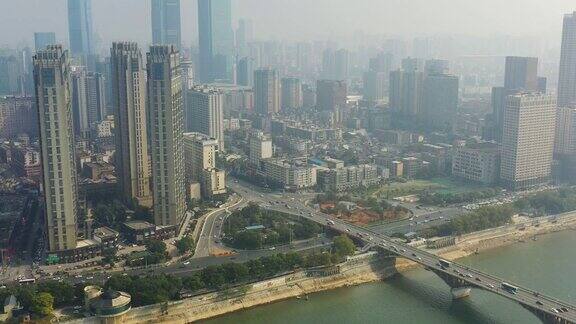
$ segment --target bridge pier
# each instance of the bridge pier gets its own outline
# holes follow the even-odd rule
[[[567,320],[551,314],[542,310],[531,306],[531,305],[520,303],[522,307],[523,307],[532,313],[541,320],[542,323],[547,324],[573,324],[575,323]]]
[[[456,288],[451,288],[451,292],[453,299],[459,299],[469,297],[471,292],[471,288],[469,287],[458,287]]]
[[[472,287],[469,283],[464,280],[462,280],[458,277],[447,274],[441,271],[438,271],[434,269],[431,269],[434,273],[444,281],[447,285],[451,287],[451,292],[453,299],[458,299],[465,298],[470,296]]]

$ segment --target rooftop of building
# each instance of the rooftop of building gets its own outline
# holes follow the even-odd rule
[[[137,220],[132,220],[134,221],[129,221],[124,223],[125,226],[133,230],[141,230],[151,228],[155,228],[155,225],[145,221]]]
[[[196,132],[188,132],[183,134],[185,139],[188,139],[199,142],[201,141],[204,145],[213,145],[211,144],[217,145],[218,141],[214,138],[202,133]]]
[[[496,152],[500,150],[500,146],[496,143],[488,142],[484,142],[480,143],[476,143],[468,144],[462,148],[466,149],[475,150],[488,151],[492,151]]]
[[[115,237],[119,236],[119,233],[116,231],[108,227],[104,226],[94,230],[94,236],[97,237],[104,238],[111,237]]]

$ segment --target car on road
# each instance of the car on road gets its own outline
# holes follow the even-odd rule
[[[543,303],[542,302],[538,300],[537,302],[536,300],[536,304],[540,306],[543,306]]]
[[[191,263],[188,261],[182,263],[185,265],[189,265]]]

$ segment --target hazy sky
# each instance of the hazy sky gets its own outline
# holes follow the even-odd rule
[[[412,35],[455,34],[491,35],[496,34],[519,35],[537,35],[560,38],[562,15],[576,10],[576,0],[341,0],[234,0],[234,19],[245,17],[253,19],[257,36],[278,39],[315,39],[333,36],[348,35],[357,30],[372,34]],[[66,0],[0,0],[0,45],[32,44],[33,31],[56,31],[59,42],[67,41]],[[106,44],[114,40],[131,40],[146,43],[150,40],[150,0],[93,0],[93,17],[96,32]],[[183,43],[190,44],[196,40],[196,0],[182,0]]]

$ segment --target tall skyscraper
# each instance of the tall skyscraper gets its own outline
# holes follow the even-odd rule
[[[390,108],[407,116],[415,116],[419,114],[421,110],[421,102],[424,74],[418,70],[410,70],[411,67],[407,66],[408,70],[398,70],[390,72],[389,89],[389,104]]]
[[[180,0],[151,0],[151,10],[152,34],[153,44],[164,45],[174,45],[180,49],[181,43],[181,23]]]
[[[115,163],[121,195],[125,202],[130,203],[135,200],[139,204],[148,207],[152,207],[152,197],[150,185],[151,176],[148,145],[148,117],[146,111],[146,70],[143,63],[142,54],[136,43],[124,42],[113,43],[111,50],[111,73],[112,105],[114,113],[116,150],[115,157]]]
[[[519,93],[507,96],[504,114],[504,123],[501,153],[501,180],[506,187],[517,190],[529,187],[550,180],[553,155],[555,131],[556,111],[556,100],[550,95],[535,93]]]
[[[270,68],[257,69],[254,74],[255,85],[254,102],[256,112],[262,115],[269,115],[277,113],[280,109],[280,83],[278,71]]]
[[[563,107],[576,103],[576,10],[573,13],[564,15],[561,52],[559,71],[558,94],[558,106]]]
[[[196,86],[188,92],[188,100],[189,107],[187,107],[191,120],[187,121],[190,123],[192,131],[204,134],[217,140],[219,150],[224,152],[224,140],[223,113],[224,95],[221,91],[204,86]]]
[[[576,104],[571,107],[558,107],[556,111],[556,128],[554,150],[554,156],[555,160],[559,161],[559,165],[562,182],[567,181],[574,183],[576,179]]]
[[[566,156],[572,156],[576,155],[576,105],[572,107],[558,107],[556,114],[556,134],[555,139],[554,154],[560,159]]]
[[[73,56],[79,58],[84,65],[88,66],[88,69],[92,71],[95,64],[93,55],[95,51],[94,46],[94,42],[92,16],[92,4],[91,0],[68,0],[68,17],[69,37],[71,53]]]
[[[350,71],[350,52],[346,49],[341,49],[335,52],[335,80],[344,80],[348,79]]]
[[[324,79],[335,80],[344,80],[348,78],[350,67],[350,52],[346,49],[340,49],[335,51],[329,48],[323,52],[322,63],[322,76]]]
[[[347,94],[347,86],[344,81],[324,80],[318,80],[316,84],[316,94],[317,104],[318,110],[323,111],[336,111],[344,108],[346,104]]]
[[[427,74],[424,80],[422,94],[422,112],[420,115],[427,125],[448,132],[453,131],[455,126],[458,107],[459,89],[459,80],[457,76],[442,73],[434,74]]]
[[[534,57],[524,57],[508,56],[506,58],[504,87],[510,91],[538,91],[538,78],[537,74],[538,68],[538,58]]]
[[[234,47],[234,35],[231,22],[231,0],[198,0],[198,15],[199,47],[200,51],[199,56],[200,67],[199,72],[200,82],[207,83],[217,80],[232,81],[232,75]]]
[[[78,209],[77,176],[74,135],[72,121],[70,71],[68,55],[60,46],[52,45],[38,52],[33,58],[36,101],[38,109],[44,190],[48,247],[51,252],[77,248],[77,221]]]
[[[373,102],[383,100],[386,96],[388,85],[388,80],[389,74],[385,72],[381,72],[374,70],[370,70],[363,73],[363,93],[364,99]]]
[[[282,78],[281,83],[281,108],[290,110],[291,109],[297,109],[302,107],[302,85],[300,79],[291,77],[289,78]]]
[[[0,56],[0,95],[19,95],[23,91],[22,86],[23,73],[21,64],[16,56],[11,55],[9,56]]]
[[[537,71],[538,63],[538,58],[528,57],[514,57],[510,56],[506,57],[504,83],[504,87],[493,87],[492,92],[492,103],[494,126],[494,139],[500,143],[502,139],[504,116],[504,110],[506,106],[506,97],[522,91],[539,91]]]
[[[335,79],[335,53],[333,49],[329,48],[328,48],[323,51],[322,56],[322,69],[321,74],[322,78],[331,80]]]
[[[92,129],[96,123],[104,119],[106,112],[105,86],[103,77],[100,73],[92,72],[88,72],[82,67],[77,67],[71,74],[73,94],[72,98],[73,116],[75,134],[81,138],[88,138]]]
[[[243,57],[238,61],[237,68],[237,83],[243,86],[254,87],[254,72],[255,64],[254,60],[250,57]]]
[[[35,32],[34,35],[35,47],[35,51],[39,51],[46,48],[49,45],[55,45],[56,43],[55,33],[53,32]]]
[[[316,83],[316,105],[317,109],[321,115],[321,119],[325,122],[334,126],[335,125],[341,123],[346,105],[347,99],[347,84],[345,81],[325,80],[318,80]]]
[[[392,65],[393,57],[391,53],[379,53],[376,57],[372,58],[369,59],[369,67],[368,65],[369,70],[373,71],[382,72],[386,73],[387,76],[392,69]]]
[[[156,45],[150,47],[150,51],[147,55],[148,102],[151,130],[151,146],[153,185],[154,217],[156,225],[181,225],[186,209],[185,170],[183,150],[184,115],[182,92],[182,83],[179,53],[175,46],[166,46]]]

